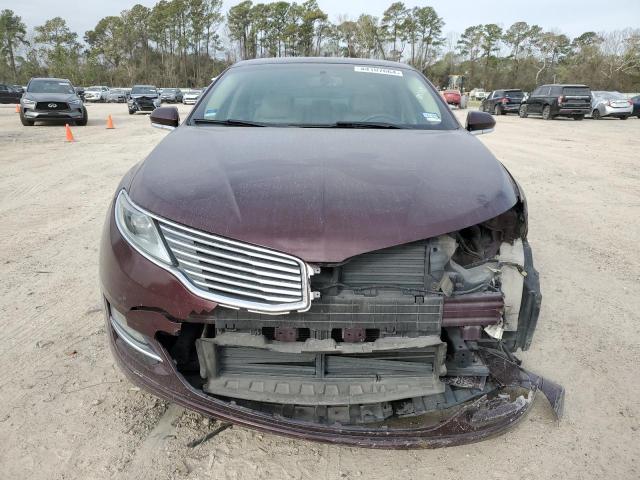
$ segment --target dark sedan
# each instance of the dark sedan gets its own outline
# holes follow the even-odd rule
[[[491,92],[489,96],[482,101],[480,108],[481,111],[487,112],[496,115],[504,115],[508,113],[518,113],[524,97],[523,91],[518,89],[504,89],[502,90],[495,90]]]
[[[130,379],[149,391],[207,415],[296,438],[383,448],[437,447],[478,441],[510,428],[528,412],[537,390],[545,392],[558,416],[562,412],[563,388],[524,369],[513,352],[530,347],[540,308],[540,289],[527,236],[527,204],[520,186],[475,135],[490,132],[496,123],[489,114],[472,111],[463,128],[430,82],[417,70],[394,61],[323,59],[266,59],[236,63],[205,91],[182,124],[175,106],[158,108],[151,114],[152,125],[173,130],[144,161],[132,168],[115,191],[104,228],[101,247],[100,276],[109,338],[117,362]]]
[[[22,89],[19,90],[15,87],[13,85],[0,83],[0,104],[18,104],[23,94]]]
[[[58,78],[32,78],[28,83],[27,88],[20,101],[20,121],[25,126],[33,126],[36,121],[69,120],[80,126],[85,126],[88,121],[88,115],[83,103],[69,80]]]

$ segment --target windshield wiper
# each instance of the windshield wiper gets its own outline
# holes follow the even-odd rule
[[[262,127],[267,126],[263,123],[242,120],[232,119],[221,120],[211,119],[196,118],[192,121],[197,124],[212,124],[234,126],[239,126]]]
[[[401,129],[405,127],[403,127],[397,124],[385,122],[378,122],[356,121],[339,121],[329,126],[333,128],[361,128],[384,129]]]

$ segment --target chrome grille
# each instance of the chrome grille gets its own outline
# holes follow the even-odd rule
[[[158,220],[159,226],[168,246],[178,263],[178,268],[188,281],[221,305],[264,313],[285,313],[296,310],[306,310],[309,306],[308,280],[306,267],[302,261],[286,254],[212,235],[162,220]]]

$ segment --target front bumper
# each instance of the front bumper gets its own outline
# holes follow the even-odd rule
[[[119,366],[132,382],[162,398],[209,416],[255,429],[300,439],[373,448],[433,448],[472,443],[503,433],[523,418],[531,407],[537,391],[541,390],[547,395],[557,415],[562,413],[564,390],[559,386],[523,369],[500,352],[488,349],[482,353],[496,388],[487,393],[451,408],[408,418],[394,418],[388,421],[363,425],[324,424],[285,417],[252,408],[208,394],[196,388],[178,371],[173,359],[158,338],[158,334],[177,336],[182,328],[181,319],[216,308],[216,304],[192,294],[171,274],[141,256],[122,239],[113,219],[113,209],[110,209],[102,238],[100,264],[100,274],[107,315],[107,329],[110,346]],[[157,358],[153,358],[134,348],[114,328],[110,312],[114,308],[124,313],[128,326],[143,334]]]
[[[36,110],[28,108],[23,108],[23,114],[25,118],[36,120],[57,119],[82,119],[83,113],[81,108],[56,111],[48,111]]]

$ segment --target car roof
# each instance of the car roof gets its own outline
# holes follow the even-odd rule
[[[586,85],[582,84],[543,84],[545,85],[541,85],[541,87],[552,87],[556,86],[563,87],[577,87],[590,88]]]
[[[72,82],[70,80],[65,78],[47,77],[33,77],[29,80],[40,80],[59,81],[66,81],[70,83]]]
[[[355,65],[364,65],[379,66],[393,68],[399,68],[407,70],[416,70],[408,64],[384,60],[355,58],[333,57],[278,57],[276,58],[264,58],[240,61],[233,65],[232,68],[255,65],[280,64],[307,64],[311,63],[318,64],[332,64]]]

